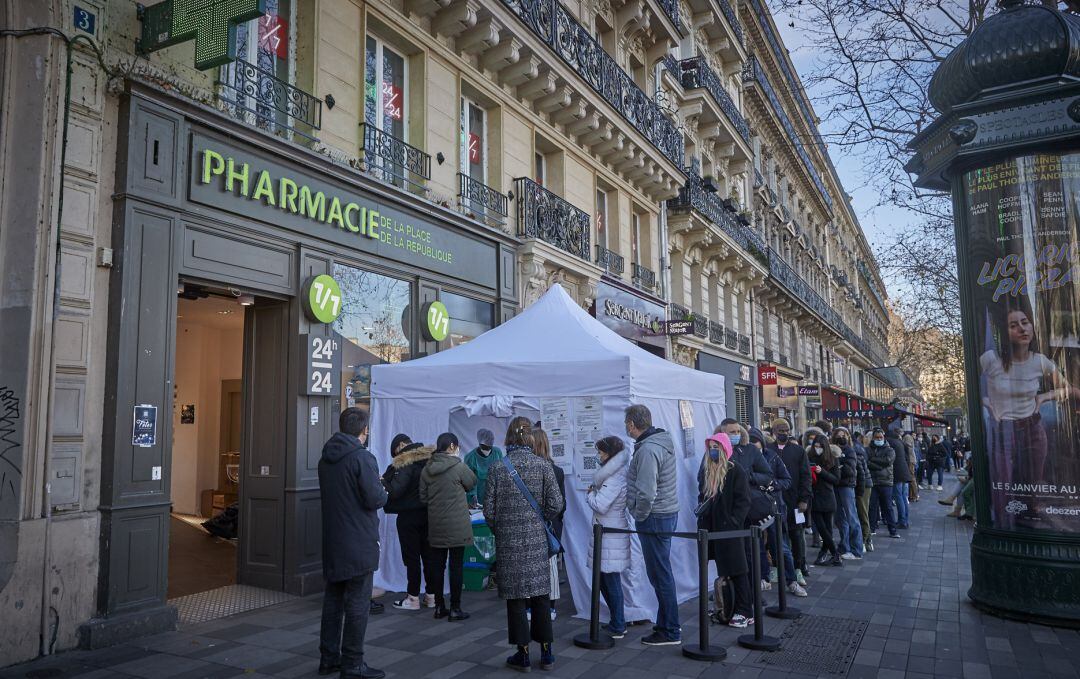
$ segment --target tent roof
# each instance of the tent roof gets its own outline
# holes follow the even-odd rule
[[[516,317],[459,347],[401,364],[379,365],[372,367],[372,396],[378,398],[424,398],[454,396],[568,396],[601,395],[682,399],[724,403],[724,377],[687,368],[653,355],[613,332],[578,306],[558,283],[538,301]]]

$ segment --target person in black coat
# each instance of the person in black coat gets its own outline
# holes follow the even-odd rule
[[[933,479],[934,471],[938,473],[937,490],[942,490],[943,476],[949,456],[949,452],[938,435],[934,435],[927,451],[927,458],[929,471],[928,476],[928,483],[931,487],[934,486]]]
[[[896,512],[896,528],[905,529],[909,528],[909,491],[908,486],[913,480],[911,476],[909,451],[901,439],[899,426],[891,426],[885,431],[886,442],[894,450],[893,477],[894,490],[892,499]]]
[[[787,514],[788,530],[794,562],[798,571],[797,578],[800,585],[805,585],[805,578],[810,576],[806,560],[806,548],[804,534],[805,523],[796,524],[796,508],[805,517],[812,498],[812,485],[807,452],[795,439],[791,438],[791,427],[786,419],[778,418],[771,423],[775,442],[769,447],[779,454],[789,472],[791,479],[791,485],[783,494]]]
[[[395,608],[405,610],[419,610],[422,606],[431,608],[435,607],[435,586],[439,572],[437,562],[438,556],[431,546],[428,537],[428,509],[420,499],[419,491],[420,477],[424,467],[431,458],[435,448],[395,437],[396,446],[392,443],[392,461],[383,474],[383,483],[388,493],[388,500],[384,510],[387,515],[397,514],[397,531],[402,557],[407,573],[407,587],[406,596],[392,603]],[[421,571],[426,585],[426,592],[422,602],[420,598]]]
[[[840,482],[835,489],[837,506],[835,517],[835,524],[840,538],[838,547],[843,559],[862,559],[864,545],[857,509],[857,498],[861,493],[865,480],[855,451],[851,444],[849,433],[845,428],[835,428],[832,435],[832,442],[840,451]]]
[[[318,468],[322,518],[322,558],[325,586],[320,635],[320,675],[339,671],[342,678],[382,679],[386,673],[368,667],[363,661],[363,645],[372,592],[373,576],[380,559],[378,510],[386,504],[388,495],[381,482],[375,457],[365,448],[369,432],[367,411],[350,406],[339,416],[339,430],[324,445]]]
[[[833,537],[833,516],[836,510],[835,486],[840,483],[840,450],[831,445],[825,435],[817,435],[814,440],[808,457],[814,477],[813,485],[812,516],[815,528],[822,540],[822,547],[815,563],[822,566],[827,562],[834,566],[842,566],[843,562]]]
[[[740,530],[744,527],[750,507],[748,476],[740,466],[729,461],[732,451],[729,439],[722,433],[712,437],[720,439],[720,448],[709,448],[704,461],[699,490],[699,506],[702,510],[698,518],[698,528],[713,532],[717,531]],[[751,601],[750,575],[742,540],[717,540],[710,542],[709,551],[719,577],[729,579],[732,583],[735,594],[733,614],[728,624],[733,627],[744,628],[753,623]]]

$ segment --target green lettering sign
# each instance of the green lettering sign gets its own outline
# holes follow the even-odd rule
[[[432,341],[442,341],[446,339],[449,334],[450,324],[450,316],[444,304],[438,301],[425,304],[422,309],[425,317],[424,335],[427,340]]]
[[[328,324],[333,322],[340,316],[342,301],[342,293],[339,285],[331,275],[322,274],[310,278],[305,282],[302,299],[304,300],[304,311],[310,320]]]
[[[137,42],[137,51],[145,54],[189,40],[195,39],[195,65],[200,71],[227,64],[236,59],[236,25],[257,18],[266,13],[265,0],[166,0],[141,10],[139,16],[142,25],[140,38]]]

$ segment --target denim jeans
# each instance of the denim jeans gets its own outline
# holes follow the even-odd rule
[[[783,550],[786,583],[795,582],[795,566],[790,542],[785,534]],[[775,547],[779,540],[779,524],[775,522],[767,531],[768,544],[767,551],[774,565],[780,561]],[[769,562],[766,558],[766,546],[764,540],[764,533],[759,562],[761,566],[761,580],[768,580],[770,575],[770,567]]]
[[[601,573],[600,590],[610,612],[609,626],[611,631],[616,632],[625,631],[626,627],[624,616],[624,601],[621,580],[621,573]]]
[[[639,535],[648,578],[655,591],[658,602],[656,629],[672,640],[681,640],[681,631],[676,590],[670,560],[671,536]],[[677,525],[678,513],[658,514],[653,513],[635,525],[638,530],[648,532],[675,532]]]
[[[909,512],[908,495],[909,491],[907,482],[894,483],[893,501],[896,507],[896,518],[897,526],[906,528],[908,526]]]
[[[841,537],[841,552],[849,552],[857,556],[863,556],[863,537],[856,502],[855,487],[841,487],[836,489],[838,503],[836,523]]]
[[[870,516],[872,530],[876,530],[878,524],[878,520],[883,520],[887,525],[890,535],[896,535],[896,522],[894,516],[894,511],[892,505],[892,497],[895,491],[893,487],[887,486],[873,486],[871,494],[871,508],[877,507],[878,517],[875,518],[872,511]]]
[[[929,468],[928,479],[928,484],[933,485],[934,472],[937,471],[938,480],[936,485],[942,485],[944,476],[945,466],[945,462],[941,462],[935,464]]]
[[[323,660],[332,662],[339,659],[343,668],[353,669],[363,665],[363,646],[369,612],[373,581],[373,571],[342,581],[325,583],[320,638],[320,653]]]

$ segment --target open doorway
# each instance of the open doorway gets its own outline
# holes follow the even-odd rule
[[[239,504],[244,413],[243,379],[245,308],[235,297],[218,296],[196,286],[186,285],[178,300],[177,311],[171,474],[171,511],[169,536],[168,599],[176,598],[237,583]]]

